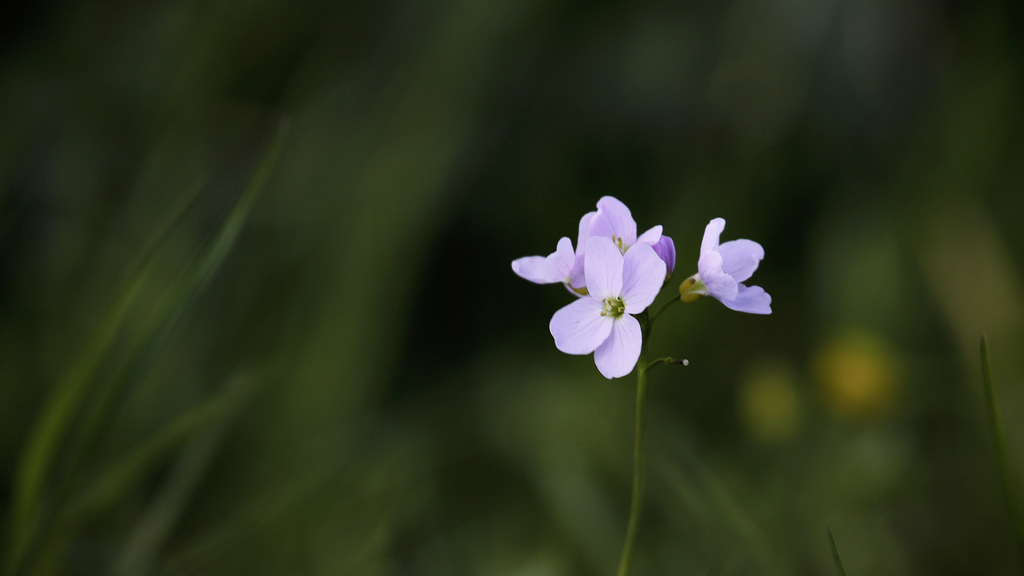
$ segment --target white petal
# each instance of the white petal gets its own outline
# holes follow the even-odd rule
[[[652,246],[656,244],[661,239],[663,231],[663,227],[661,225],[657,225],[646,231],[636,239],[635,245],[644,244]]]
[[[725,220],[721,218],[715,218],[709,222],[705,229],[700,252],[701,256],[718,248],[720,236],[725,227]]]
[[[735,298],[728,300],[721,300],[724,305],[731,309],[742,312],[757,314],[771,314],[771,297],[760,286],[752,286],[748,287],[741,284],[738,288],[738,292]]]
[[[512,270],[519,276],[529,281],[540,284],[546,284],[561,281],[551,262],[547,258],[539,256],[528,256],[512,261]]]
[[[723,273],[722,268],[723,261],[721,255],[716,251],[709,251],[701,255],[698,261],[698,273],[704,278],[715,276]]]
[[[764,257],[764,251],[760,244],[750,240],[740,239],[723,243],[719,246],[718,251],[721,255],[723,261],[722,265],[723,271],[731,276],[738,282],[742,282],[750,278]]]
[[[554,338],[556,346],[562,352],[579,355],[591,353],[606,340],[612,329],[613,320],[601,315],[604,304],[599,300],[589,296],[583,297],[556,311],[549,323],[549,330]]]
[[[578,235],[577,250],[581,256],[583,253],[586,242],[591,235],[590,229],[593,218],[596,214],[596,212],[589,212],[582,217],[579,224]]]
[[[582,264],[578,270],[574,268],[570,273],[568,277],[567,287],[570,292],[578,296],[581,294],[575,290],[586,290],[586,280]]]
[[[616,298],[621,294],[623,263],[623,256],[609,238],[601,236],[592,236],[587,243],[585,262],[585,273],[588,291],[600,300],[609,297]]]
[[[664,284],[666,273],[666,264],[649,245],[637,244],[627,251],[624,257],[622,277],[622,297],[626,306],[625,311],[631,314],[638,314],[651,305]]]
[[[698,262],[699,275],[707,290],[707,293],[720,300],[731,300],[737,296],[738,284],[732,277],[722,271],[722,257],[717,251],[704,253]]]
[[[570,291],[573,288],[579,289],[586,288],[585,265],[585,251],[586,243],[590,235],[590,223],[596,212],[591,212],[584,215],[581,219],[579,225],[578,238],[573,263],[568,274]]]
[[[596,349],[594,355],[595,363],[602,375],[609,379],[621,377],[630,373],[635,366],[640,355],[642,343],[641,329],[638,321],[633,316],[625,315],[615,321],[610,334],[606,341]]]
[[[575,255],[573,251],[571,240],[566,237],[562,237],[557,244],[556,252],[547,258],[552,259],[552,265],[560,276],[560,281],[565,281],[569,276],[575,261]]]
[[[591,223],[590,232],[591,236],[602,236],[610,239],[614,236],[621,238],[628,246],[636,242],[636,225],[629,210],[622,202],[611,196],[606,196],[601,198],[597,204],[598,210]]]

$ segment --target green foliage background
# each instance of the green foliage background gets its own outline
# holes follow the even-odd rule
[[[624,200],[642,229],[661,223],[678,246],[677,282],[694,272],[703,226],[715,216],[729,221],[724,238],[755,238],[768,255],[753,279],[775,298],[768,318],[736,314],[711,299],[674,307],[658,322],[650,353],[689,358],[689,367],[657,368],[650,379],[649,485],[634,574],[833,574],[825,527],[830,526],[849,574],[1011,574],[1021,570],[984,418],[976,341],[987,330],[1012,471],[1024,480],[1024,54],[1024,8],[1012,1],[755,0],[731,2],[311,1],[187,2],[52,1],[14,8],[0,23],[0,546],[7,574],[608,574],[616,565],[628,514],[634,381],[602,379],[590,359],[559,354],[546,330],[549,316],[571,298],[559,287],[530,285],[510,272],[514,257],[547,253],[604,194]]]

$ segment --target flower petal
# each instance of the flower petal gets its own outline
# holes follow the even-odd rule
[[[581,256],[587,240],[591,235],[590,229],[592,221],[597,212],[589,212],[582,217],[579,224],[578,233],[578,239],[577,246]]]
[[[612,329],[607,339],[594,352],[595,363],[602,375],[609,379],[621,377],[629,374],[635,366],[640,356],[642,341],[641,328],[638,321],[632,316],[624,315],[612,323]]]
[[[706,288],[707,293],[720,300],[731,300],[737,296],[738,284],[732,277],[722,271],[722,255],[715,250],[702,254],[698,262],[699,277]]]
[[[586,289],[586,283],[584,267],[581,260],[578,260],[579,265],[574,265],[567,278],[567,284],[571,291],[574,289]]]
[[[583,265],[579,266],[578,270],[574,270],[576,257],[572,248],[571,242],[568,238],[564,237],[558,243],[556,252],[547,258],[552,261],[552,265],[558,273],[558,281],[562,282],[566,287],[568,292],[577,297],[582,295],[579,289],[584,289],[586,285],[583,273]]]
[[[569,276],[574,260],[571,242],[566,236],[559,240],[555,252],[546,257],[536,256],[523,257],[513,261],[512,266],[513,271],[521,277],[535,283],[542,284],[565,282]]]
[[[597,212],[589,212],[582,217],[579,224],[578,237],[574,261],[569,273],[569,284],[571,288],[586,288],[585,267],[585,251],[586,243],[590,236],[590,223]]]
[[[666,274],[670,275],[673,273],[676,260],[676,251],[672,238],[664,235],[662,235],[658,242],[652,245],[652,247],[661,260],[666,263]]]
[[[760,261],[764,258],[764,251],[760,244],[750,240],[740,239],[722,243],[717,250],[722,256],[723,262],[722,267],[724,272],[730,275],[739,283],[749,279],[758,266]]]
[[[601,315],[604,306],[601,301],[592,297],[583,297],[560,309],[554,314],[549,323],[549,330],[554,338],[556,346],[562,352],[579,355],[591,353],[606,340],[612,329],[613,320]]]
[[[709,251],[701,255],[698,261],[698,272],[703,279],[707,279],[722,274],[722,256],[716,251]]]
[[[649,245],[637,244],[627,251],[623,260],[622,283],[621,295],[625,305],[625,312],[632,314],[638,314],[651,305],[664,284],[666,272],[666,264]]]
[[[556,272],[547,258],[540,256],[529,256],[514,260],[512,263],[512,270],[519,276],[529,281],[540,284],[545,284],[560,281]]]
[[[756,314],[771,314],[771,297],[760,286],[747,286],[740,284],[738,290],[736,297],[728,300],[721,300],[722,303],[729,308],[737,311]]]
[[[587,243],[585,262],[585,274],[589,293],[600,300],[608,297],[617,298],[621,294],[623,266],[623,256],[610,239],[602,236],[592,236]]]
[[[662,237],[663,226],[659,225],[656,225],[639,236],[633,244],[644,244],[654,246]]]
[[[721,218],[715,218],[709,222],[705,229],[700,252],[702,256],[711,251],[717,250],[721,233],[725,227],[725,220]]]
[[[597,203],[597,212],[591,222],[590,231],[590,236],[602,236],[610,239],[614,236],[622,239],[627,246],[633,244],[636,240],[636,225],[629,210],[622,202],[611,196],[604,196]]]
[[[564,237],[559,240],[556,248],[556,252],[547,257],[552,260],[552,265],[558,273],[563,281],[568,277],[575,260],[575,255],[572,246],[571,239]]]

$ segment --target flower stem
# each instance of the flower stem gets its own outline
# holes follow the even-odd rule
[[[688,359],[677,359],[669,356],[667,357],[659,358],[650,362],[647,367],[648,372],[654,367],[662,364],[667,365],[679,365],[688,366]]]
[[[650,316],[650,322],[653,323],[653,321],[672,305],[681,300],[677,297],[673,297],[659,308],[655,313]]]
[[[647,373],[648,367],[645,348],[648,330],[644,330],[644,341],[637,367],[637,395],[634,452],[633,485],[629,521],[626,538],[619,565],[618,576],[628,576],[632,560],[643,494],[644,474],[645,432],[647,391]]]

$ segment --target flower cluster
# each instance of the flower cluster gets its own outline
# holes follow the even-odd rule
[[[569,237],[560,238],[552,255],[520,258],[512,262],[512,270],[522,278],[539,284],[562,283],[577,299],[556,312],[548,325],[558,350],[570,354],[583,355],[593,353],[598,370],[607,378],[623,377],[633,370],[641,354],[643,333],[636,316],[644,313],[671,278],[675,266],[676,254],[673,239],[662,234],[662,226],[654,226],[638,236],[636,223],[627,207],[617,199],[606,195],[597,204],[597,210],[586,214],[581,218],[575,249]],[[771,297],[760,287],[742,285],[757,268],[765,253],[758,243],[748,240],[737,240],[720,244],[718,239],[726,223],[718,217],[707,225],[701,247],[697,273],[679,285],[680,301],[689,302],[709,294],[733,310],[770,315]]]

